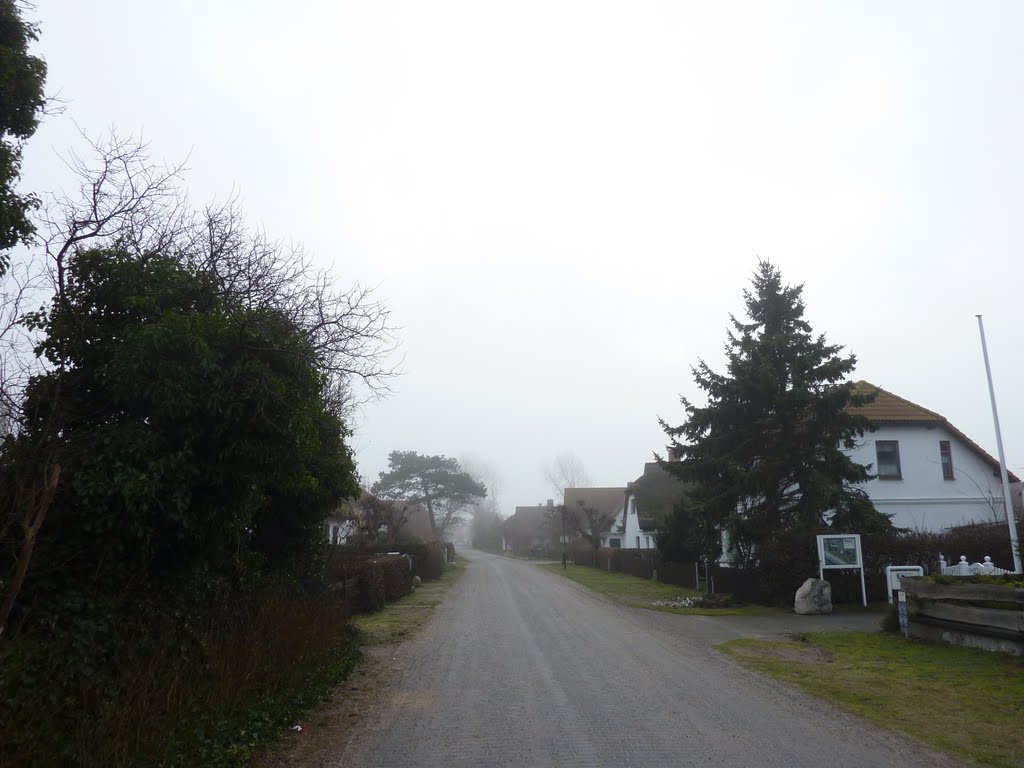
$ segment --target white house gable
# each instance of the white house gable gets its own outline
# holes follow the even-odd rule
[[[897,527],[933,531],[970,522],[990,522],[1006,519],[997,461],[938,414],[864,382],[858,382],[856,387],[877,390],[876,401],[860,410],[877,426],[876,431],[866,434],[862,442],[848,454],[855,462],[870,466],[877,477],[862,485],[879,511],[893,515],[892,520]]]
[[[877,477],[863,486],[880,512],[892,513],[895,526],[924,530],[937,530],[971,521],[986,522],[1006,519],[999,477],[988,462],[980,458],[973,448],[943,426],[926,427],[922,425],[883,425],[850,454],[860,464],[871,464]]]

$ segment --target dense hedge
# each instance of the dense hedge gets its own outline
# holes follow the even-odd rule
[[[989,555],[1000,567],[1013,567],[1006,524],[973,524],[935,533],[921,532],[866,534],[861,536],[864,559],[864,579],[869,600],[882,600],[888,596],[884,569],[890,565],[920,565],[927,574],[938,570],[940,554],[953,563],[963,554],[971,563]],[[762,592],[764,597],[756,601],[772,604],[788,604],[803,581],[819,573],[815,534],[781,537],[763,545],[759,551],[759,567],[751,572],[735,570],[722,576],[721,570],[714,586],[716,592],[739,591],[752,596]],[[833,602],[840,603],[861,601],[860,573],[854,570],[845,571],[833,570],[824,574],[832,586]]]
[[[416,541],[418,542],[394,544],[362,544],[331,546],[327,556],[329,573],[327,577],[328,581],[332,581],[331,575],[337,567],[336,562],[345,559],[356,560],[371,555],[379,555],[389,553],[395,553],[411,556],[413,566],[412,574],[419,577],[423,582],[438,579],[442,575],[445,563],[445,550],[450,547],[451,558],[454,558],[454,546],[449,543]]]
[[[329,590],[339,595],[354,614],[379,610],[388,602],[392,602],[412,591],[413,579],[411,557],[403,555],[350,552],[336,554],[329,559],[325,567],[325,577]]]
[[[940,554],[953,564],[963,554],[970,562],[981,561],[987,554],[1000,567],[1009,568],[1013,563],[1006,524],[968,524],[939,533],[912,532],[861,535],[865,564],[864,577],[869,600],[882,600],[888,596],[884,569],[890,565],[921,565],[927,573],[937,571]],[[815,533],[779,537],[763,544],[759,550],[759,567],[753,571],[715,566],[708,569],[714,592],[735,594],[740,600],[766,604],[789,604],[799,586],[808,578],[819,575]],[[621,572],[649,579],[655,571],[659,581],[694,588],[694,563],[660,563],[658,551],[610,548],[593,549],[588,542],[575,542],[571,549],[573,560],[578,565],[594,566],[610,572]],[[833,571],[826,572],[836,603],[861,601],[860,574],[856,571]],[[823,528],[822,533],[834,532]]]
[[[115,597],[72,591],[27,615],[0,644],[0,766],[15,768],[42,766],[242,766],[256,744],[276,736],[314,701],[324,697],[349,672],[359,654],[349,620],[351,613],[378,609],[412,591],[413,563],[424,580],[442,574],[445,546],[439,544],[418,544],[409,556],[354,552],[327,557],[322,577],[299,585],[291,581],[237,584],[208,573],[157,591],[127,589]]]
[[[309,595],[285,585],[245,592],[216,579],[199,579],[172,592],[123,595],[112,599],[69,592],[32,617],[0,645],[0,763],[7,768],[46,766],[242,766],[255,743],[274,737],[314,700],[324,697],[355,663],[357,652],[346,606],[329,594]]]

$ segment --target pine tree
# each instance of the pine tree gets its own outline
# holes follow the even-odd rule
[[[467,509],[476,501],[485,499],[488,488],[464,471],[457,460],[441,455],[421,455],[414,451],[394,451],[389,454],[389,470],[381,472],[371,491],[383,499],[423,504],[428,512],[432,530],[440,538],[444,538],[462,520]]]
[[[823,334],[815,336],[804,316],[803,285],[784,285],[779,270],[762,260],[744,297],[748,322],[741,322],[732,316],[727,345],[728,372],[719,375],[701,360],[693,371],[696,383],[707,395],[707,405],[699,408],[683,398],[687,419],[680,427],[663,426],[671,441],[668,450],[682,461],[665,465],[670,471],[695,484],[705,523],[725,531],[733,559],[740,564],[756,564],[758,547],[785,535],[802,532],[813,533],[828,523],[863,532],[889,527],[889,517],[876,511],[866,493],[857,485],[871,478],[867,468],[852,461],[841,449],[851,449],[871,426],[864,417],[850,413],[846,407],[866,404],[872,398],[856,394],[847,378],[857,362],[854,355],[841,355],[843,347],[827,343]]]

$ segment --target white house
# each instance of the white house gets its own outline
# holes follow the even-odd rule
[[[862,442],[848,454],[858,463],[872,466],[872,472],[878,476],[863,485],[878,510],[891,515],[894,526],[932,532],[968,522],[1006,521],[998,461],[938,414],[864,381],[854,384],[857,392],[877,392],[876,399],[865,407],[850,410],[865,415],[878,429],[865,435]],[[1011,473],[1010,480],[1017,484],[1018,478]]]
[[[348,537],[354,532],[355,524],[353,520],[336,515],[333,515],[324,521],[324,531],[328,542],[335,544],[343,544],[347,543]]]
[[[565,501],[568,508],[581,504],[585,507],[598,510],[613,521],[601,534],[601,546],[628,549],[654,549],[657,545],[657,521],[672,510],[673,505],[683,496],[683,488],[680,482],[663,469],[658,463],[646,463],[644,473],[625,488],[582,488],[565,490]]]
[[[625,503],[619,513],[610,531],[602,535],[602,546],[607,546],[628,549],[656,549],[656,521],[652,518],[642,517],[641,509],[635,493],[627,491]]]
[[[644,473],[627,486],[625,506],[623,517],[623,546],[629,548],[652,549],[657,546],[657,522],[667,517],[684,495],[684,485],[655,461],[644,464]]]

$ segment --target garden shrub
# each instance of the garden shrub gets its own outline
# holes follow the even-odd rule
[[[212,578],[197,580],[173,592],[127,593],[116,598],[70,592],[24,622],[0,647],[0,763],[9,768],[58,765],[92,766],[241,766],[257,742],[273,737],[312,701],[322,697],[349,671],[357,655],[345,605],[330,594],[304,595],[288,585],[270,585],[250,594]]]

